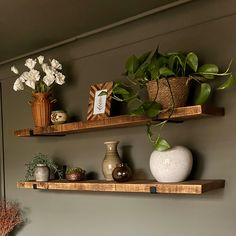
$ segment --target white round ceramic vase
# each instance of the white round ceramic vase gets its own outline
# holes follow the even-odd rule
[[[150,169],[152,174],[157,181],[160,182],[170,183],[171,182],[180,182],[185,180],[189,175],[191,171],[193,163],[193,160],[191,151],[185,147],[181,146],[176,146],[172,148],[165,151],[158,151],[154,150],[151,155],[150,158]]]

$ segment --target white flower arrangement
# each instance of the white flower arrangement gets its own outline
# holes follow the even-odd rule
[[[24,90],[24,84],[34,90],[32,91],[35,93],[49,92],[51,88],[54,83],[61,85],[65,83],[65,76],[60,72],[58,71],[62,69],[62,65],[55,59],[49,60],[50,64],[45,63],[44,60],[44,56],[40,56],[35,59],[30,58],[25,61],[25,66],[28,67],[29,71],[26,71],[21,74],[16,80],[14,84],[13,89],[16,91]],[[40,66],[45,75],[41,77],[40,71],[35,69],[35,67],[38,62]],[[14,66],[12,66],[11,69],[12,72],[18,75],[19,73],[18,69]]]

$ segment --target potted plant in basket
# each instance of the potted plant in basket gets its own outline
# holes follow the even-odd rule
[[[214,79],[225,79],[217,89],[222,90],[231,86],[235,83],[235,79],[230,71],[231,61],[224,73],[219,72],[219,67],[214,64],[200,64],[197,55],[193,52],[184,53],[178,52],[172,52],[164,54],[161,54],[157,48],[154,52],[147,52],[138,57],[134,55],[128,58],[125,67],[125,81],[115,83],[113,90],[113,98],[119,101],[124,101],[128,103],[131,115],[145,115],[152,118],[155,117],[164,110],[171,110],[169,119],[174,109],[175,108],[186,105],[189,92],[189,82],[192,80],[196,81],[200,88],[198,93],[195,97],[194,104],[204,104],[213,90],[210,84]],[[167,142],[158,135],[158,137],[153,139],[153,135],[151,131],[151,126],[148,124],[147,133],[155,149],[162,151],[171,147]],[[155,125],[161,129],[165,125],[168,119]],[[149,99],[143,97],[142,94],[143,90],[148,90]]]
[[[36,127],[44,127],[50,125],[51,105],[55,100],[51,100],[50,97],[51,96],[50,92],[54,84],[61,85],[65,83],[65,76],[59,71],[62,69],[62,65],[55,59],[49,60],[50,64],[46,63],[43,56],[40,56],[35,59],[30,58],[25,61],[25,65],[28,69],[28,71],[23,72],[16,80],[13,86],[14,91],[19,91],[24,90],[24,84],[32,90],[32,96],[36,99],[32,102],[30,102],[32,109],[33,119]],[[11,71],[19,76],[19,70],[14,66],[12,66]]]
[[[61,179],[63,178],[63,171],[54,161],[49,159],[47,155],[40,153],[39,153],[35,155],[32,160],[27,163],[26,162],[26,167],[25,180],[27,181],[33,178],[37,181],[48,181],[49,179],[50,173],[53,174],[57,174],[60,180]]]

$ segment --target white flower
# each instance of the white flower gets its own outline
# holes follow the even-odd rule
[[[19,73],[18,69],[14,66],[12,66],[11,69],[12,72],[16,74],[20,74]]]
[[[55,59],[49,60],[50,64],[46,63],[43,56],[39,55],[36,59],[29,58],[25,61],[25,65],[29,70],[22,73],[19,78],[15,81],[13,88],[15,91],[22,90],[23,90],[25,85],[28,86],[34,90],[34,92],[47,92],[51,89],[51,85],[54,83],[61,85],[65,83],[65,76],[61,73],[58,71],[62,69],[62,65]],[[11,66],[11,71],[16,74],[19,74],[19,72],[15,66]],[[41,71],[34,69],[37,63],[38,63],[41,68]],[[43,72],[43,75],[39,74]]]
[[[55,59],[51,60],[51,66],[55,69],[61,70],[62,69],[62,65]]]
[[[50,66],[49,66],[45,63],[42,64],[42,69],[45,73],[47,75],[53,73],[53,71]]]
[[[35,85],[36,81],[39,81],[40,77],[39,71],[33,69],[33,70],[28,71],[30,72],[25,72],[21,75],[20,79],[21,77],[21,81],[24,81],[27,86],[33,88],[31,89],[35,89]]]
[[[34,68],[37,62],[36,63],[36,59],[34,60],[30,58],[26,60],[25,65],[27,67],[31,70]]]
[[[44,83],[49,87],[51,85],[52,85],[55,80],[55,78],[53,74],[48,74],[44,76],[43,79]]]
[[[44,60],[44,56],[39,56],[37,57],[39,64],[41,64],[42,65]]]
[[[15,82],[13,88],[16,92],[17,91],[24,90],[24,86],[23,83],[19,77]]]
[[[60,85],[64,84],[65,82],[65,77],[62,73],[58,72],[56,72],[55,75],[55,82]]]

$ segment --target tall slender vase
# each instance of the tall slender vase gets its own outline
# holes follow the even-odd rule
[[[32,109],[32,113],[35,126],[36,127],[45,127],[50,125],[50,117],[52,108],[51,107],[50,94],[48,93],[33,93],[32,96],[34,97],[34,101],[32,102],[30,102]]]
[[[115,169],[117,165],[121,163],[121,161],[117,150],[117,146],[119,142],[117,141],[107,141],[109,142],[104,142],[106,149],[106,151],[104,159],[102,164],[102,168],[103,174],[105,178],[107,181],[111,181],[113,180],[112,173],[114,169]]]

